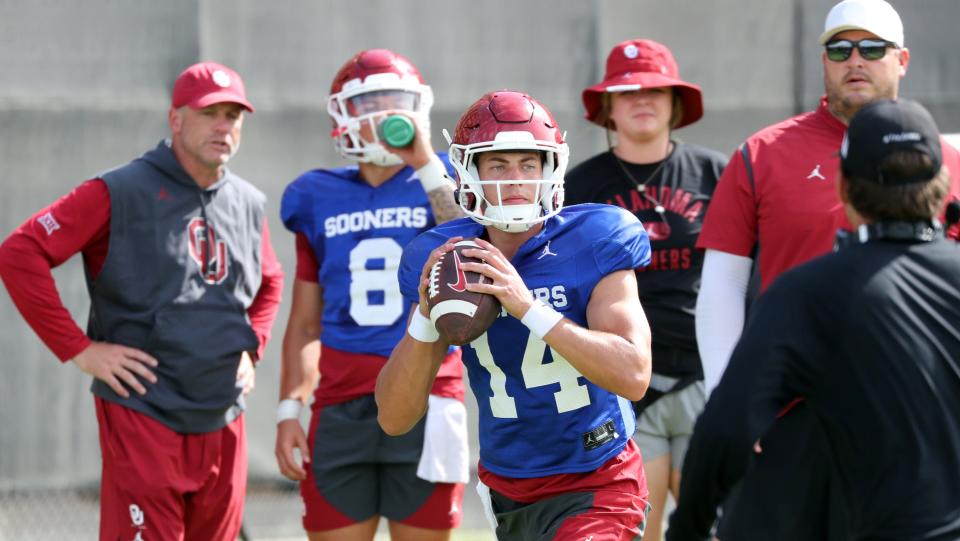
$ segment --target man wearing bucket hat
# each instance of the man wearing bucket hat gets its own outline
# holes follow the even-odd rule
[[[717,453],[747,471],[745,481],[764,473],[747,467],[751,448],[795,397],[804,395],[806,406],[826,434],[827,461],[822,467],[834,474],[846,519],[842,539],[960,540],[960,417],[960,340],[955,323],[960,320],[960,244],[945,239],[937,217],[948,193],[951,173],[943,164],[943,147],[933,117],[918,103],[902,99],[874,101],[854,115],[842,144],[837,182],[838,197],[855,230],[838,234],[837,251],[785,272],[759,300],[722,380],[701,418],[705,427],[720,427],[728,437],[727,449],[717,449],[709,431],[698,428],[691,442],[691,452]],[[720,536],[724,539],[784,539],[770,531],[771,537]],[[816,499],[808,485],[799,484],[790,489]],[[675,539],[704,539],[705,530],[698,535],[678,535]],[[780,468],[793,467],[780,457]]]
[[[0,275],[21,314],[55,355],[92,375],[102,457],[100,539],[236,539],[241,527],[247,468],[243,397],[253,386],[253,363],[262,356],[280,301],[283,277],[269,240],[264,194],[225,167],[238,148],[245,114],[254,112],[238,74],[227,66],[205,61],[185,69],[175,81],[168,116],[171,137],[129,164],[94,177],[26,221],[0,245]],[[87,332],[81,331],[61,302],[50,269],[82,252],[91,303]]]
[[[634,439],[638,442],[644,461],[652,508],[644,538],[648,540],[660,539],[662,518],[668,489],[676,499],[679,494],[680,470],[694,423],[705,402],[702,370],[694,332],[694,310],[699,289],[703,256],[694,248],[707,206],[727,158],[718,152],[673,139],[672,130],[697,122],[703,111],[701,88],[681,79],[673,55],[667,46],[648,39],[634,39],[617,44],[608,55],[604,80],[582,91],[587,120],[605,128],[609,150],[586,160],[566,175],[565,200],[571,204],[591,202],[613,204],[633,212],[643,223],[651,241],[651,265],[636,270],[639,292],[652,330],[653,372],[649,389],[643,399],[635,404],[638,420]]]
[[[786,120],[755,133],[735,152],[719,184],[697,245],[706,250],[702,286],[697,306],[696,328],[708,391],[716,386],[744,326],[746,294],[755,256],[761,293],[783,272],[833,249],[835,231],[852,227],[836,194],[837,154],[849,119],[863,106],[877,100],[897,98],[900,79],[905,76],[911,55],[904,45],[903,27],[897,12],[884,0],[844,0],[830,10],[821,37],[825,94],[818,109]],[[826,456],[829,442],[803,402],[788,410],[764,436],[763,453],[755,457],[752,467],[765,474],[747,477],[725,509],[720,538],[845,539],[840,499]],[[709,451],[690,449],[682,474],[691,481],[682,488],[681,504],[670,524],[712,524],[717,506],[726,496],[732,482],[743,474],[735,469],[737,462],[724,459],[722,427],[702,427],[716,436]],[[944,145],[943,160],[948,169],[960,171],[960,157],[954,148]],[[948,199],[960,199],[960,185],[954,180]],[[959,230],[954,224],[947,233],[956,239]],[[803,493],[793,489],[797,486],[807,487]]]

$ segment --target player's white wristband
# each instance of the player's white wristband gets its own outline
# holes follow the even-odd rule
[[[536,300],[531,306],[521,320],[521,322],[530,329],[531,333],[541,339],[564,317],[551,306],[544,304],[541,300]]]
[[[284,399],[278,404],[277,411],[277,422],[278,424],[284,421],[292,419],[299,419],[300,413],[303,405],[299,400],[293,399]]]
[[[414,312],[407,330],[408,334],[415,339],[421,342],[431,343],[439,341],[439,334],[435,326],[431,320],[423,315],[418,306]]]
[[[452,189],[455,188],[447,175],[446,169],[440,158],[434,153],[427,164],[416,171],[425,192],[430,192],[444,186],[448,186]]]

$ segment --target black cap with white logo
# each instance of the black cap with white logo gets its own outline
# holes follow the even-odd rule
[[[928,181],[934,178],[940,170],[942,159],[939,131],[930,113],[919,103],[904,99],[873,102],[863,107],[851,120],[840,150],[841,168],[845,176],[875,182],[886,185],[898,185]],[[915,151],[929,156],[932,162],[931,168],[923,173],[907,178],[881,172],[879,167],[884,158],[893,153],[906,150]]]

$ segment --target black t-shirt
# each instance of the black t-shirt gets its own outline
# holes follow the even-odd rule
[[[782,275],[759,299],[721,381],[698,422],[684,463],[681,503],[671,521],[671,540],[702,538],[725,491],[745,473],[754,440],[763,440],[781,409],[800,395],[822,432],[830,462],[821,466],[836,472],[849,523],[849,539],[929,540],[960,540],[960,244],[940,238],[932,242],[880,240],[851,246],[804,264]],[[822,498],[809,483],[792,487],[811,499]],[[785,473],[798,466],[784,462]]]
[[[709,200],[726,163],[726,157],[719,153],[699,146],[674,141],[674,150],[664,161],[651,164],[635,164],[621,161],[636,181],[645,184],[644,195],[636,190],[636,184],[626,176],[617,159],[610,151],[597,155],[578,165],[566,174],[565,189],[565,204],[606,203],[622,207],[632,212],[642,221],[651,241],[651,264],[637,273],[641,300],[652,331],[654,348],[681,349],[695,354],[697,350],[694,323],[696,298],[699,291],[703,256],[695,247]],[[658,204],[664,208],[662,215],[655,210]],[[654,371],[662,373],[654,360]]]

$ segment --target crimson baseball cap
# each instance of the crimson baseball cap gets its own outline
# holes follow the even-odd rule
[[[230,68],[214,62],[201,62],[188,67],[177,77],[173,88],[172,105],[175,109],[186,105],[193,109],[200,109],[217,103],[228,102],[240,104],[250,112],[254,113],[254,108],[246,98],[244,85],[242,80],[236,72]]]
[[[636,39],[622,42],[615,46],[609,54],[606,63],[606,71],[603,81],[582,91],[582,100],[586,110],[585,118],[591,122],[599,124],[598,117],[602,108],[601,95],[605,93],[622,92],[650,88],[671,87],[676,90],[683,105],[683,116],[676,127],[679,128],[693,123],[700,119],[703,113],[702,94],[700,87],[680,79],[678,67],[671,50],[661,43],[645,39]]]
[[[942,166],[942,155],[939,130],[932,116],[923,106],[913,100],[899,99],[876,101],[862,107],[851,120],[840,149],[841,167],[844,176],[871,181],[885,185],[899,185],[929,181],[936,176]],[[885,157],[899,151],[914,151],[928,156],[932,163],[930,169],[912,177],[898,177],[878,169]]]

